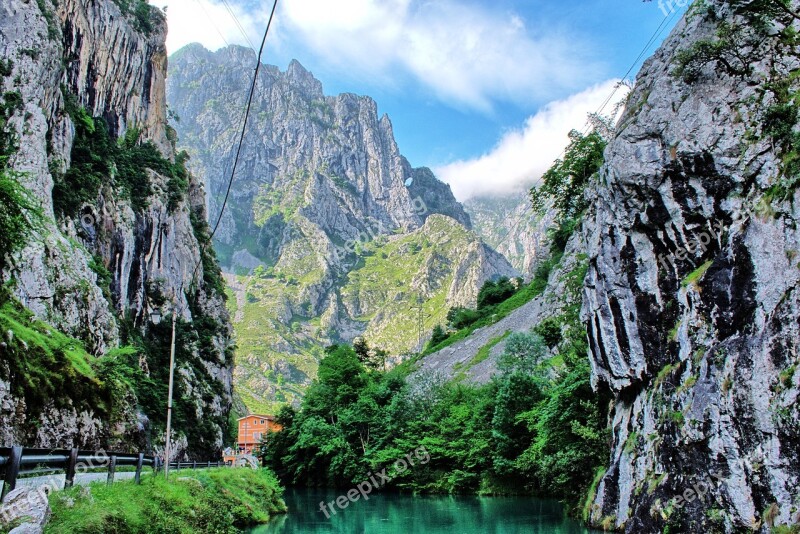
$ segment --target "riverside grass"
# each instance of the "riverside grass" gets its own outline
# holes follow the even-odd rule
[[[168,482],[163,476],[145,476],[139,486],[130,481],[122,481],[109,485],[98,483],[51,494],[52,517],[44,531],[49,534],[182,533],[236,533],[247,527],[265,523],[274,515],[287,512],[282,497],[282,488],[270,469],[221,468],[214,469],[173,471]]]

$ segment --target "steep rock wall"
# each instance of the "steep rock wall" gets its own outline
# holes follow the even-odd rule
[[[54,181],[62,178],[69,167],[77,130],[71,112],[82,107],[85,118],[103,118],[113,139],[136,128],[140,143],[151,142],[167,161],[174,161],[174,148],[168,137],[166,117],[166,22],[159,10],[140,5],[135,14],[124,12],[110,0],[66,0],[58,3],[9,0],[0,6],[0,49],[12,68],[2,81],[4,91],[19,92],[24,107],[10,119],[20,147],[9,162],[44,210],[45,221],[3,277],[12,281],[16,297],[39,318],[83,342],[89,351],[99,356],[137,336],[145,339],[154,336],[149,314],[155,308],[171,314],[173,295],[187,340],[185,360],[179,361],[178,390],[188,396],[195,420],[209,422],[185,444],[195,456],[206,456],[221,448],[232,394],[231,332],[222,294],[203,277],[217,268],[211,259],[201,263],[200,245],[205,229],[205,196],[202,186],[191,177],[177,206],[170,206],[169,178],[154,171],[146,171],[152,187],[143,207],[136,208],[114,183],[114,168],[104,177],[96,198],[83,202],[75,212],[55,213]],[[12,384],[6,379],[0,411],[3,444],[22,443],[31,446],[138,446],[157,449],[163,441],[135,397],[116,407],[113,421],[100,416],[92,405],[70,406],[69,392],[41,410],[26,409],[24,400],[11,395]],[[151,369],[162,356],[142,353],[139,365],[154,377],[164,369]],[[107,289],[98,277],[99,264],[111,274]],[[178,437],[195,431],[177,428]]]
[[[474,306],[479,288],[489,278],[518,275],[507,261],[470,232],[470,219],[447,185],[438,180],[428,168],[413,169],[398,149],[389,116],[380,116],[374,99],[354,94],[325,95],[321,83],[296,60],[284,72],[272,65],[262,65],[230,200],[214,242],[236,301],[230,301],[240,349],[236,372],[237,387],[252,410],[273,411],[283,402],[296,402],[314,376],[323,346],[365,335],[372,345],[388,350],[396,356],[417,350],[419,338],[415,308],[418,298],[423,298],[427,321],[423,324],[425,338],[452,305]],[[206,182],[212,219],[225,195],[240,131],[240,121],[255,57],[251,50],[233,45],[212,53],[195,43],[175,52],[170,59],[168,96],[180,144],[191,155],[190,166]]]
[[[689,12],[639,74],[590,202],[593,208],[585,228],[590,266],[585,285],[584,314],[589,333],[594,382],[616,394],[611,417],[613,442],[609,468],[599,484],[590,512],[592,522],[631,532],[733,532],[743,528],[769,532],[772,526],[797,522],[800,475],[797,352],[800,335],[800,268],[798,264],[800,201],[788,147],[775,135],[775,110],[788,109],[780,94],[796,95],[799,63],[790,27],[798,20],[781,9],[763,23],[727,2],[707,1]],[[705,60],[686,63],[690,51],[715,50]],[[796,116],[789,111],[781,124],[796,132]],[[679,72],[680,63],[692,67]]]

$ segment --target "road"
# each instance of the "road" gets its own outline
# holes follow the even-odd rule
[[[59,489],[63,489],[65,481],[65,473],[51,475],[25,478],[18,478],[16,488],[26,487],[35,488],[45,485]],[[98,473],[75,474],[75,485],[87,485],[93,482],[103,482],[107,480],[107,472],[102,472]],[[135,472],[116,472],[114,480],[117,481],[126,480],[134,478]],[[152,471],[143,469],[142,476],[149,476]]]

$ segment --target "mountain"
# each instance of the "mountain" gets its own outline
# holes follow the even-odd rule
[[[528,276],[533,275],[537,265],[548,256],[548,245],[547,230],[553,225],[553,212],[549,211],[543,215],[538,215],[533,212],[527,194],[521,193],[513,195],[500,197],[473,197],[464,202],[464,208],[470,217],[476,232],[484,241],[506,257],[516,270]]]
[[[590,265],[584,289],[583,315],[588,327],[594,383],[614,394],[610,418],[613,434],[610,462],[587,509],[594,524],[631,532],[736,532],[744,529],[772,533],[797,523],[797,489],[800,485],[800,433],[798,353],[800,301],[798,151],[796,19],[800,3],[745,3],[710,0],[684,18],[640,72],[590,198],[591,209],[584,229]]]
[[[423,302],[423,338],[445,318],[450,306],[473,305],[482,282],[501,276],[517,276],[517,271],[470,230],[471,220],[448,187],[425,168],[413,168],[398,150],[388,116],[378,117],[376,103],[368,97],[351,94],[325,96],[321,83],[296,60],[284,72],[267,64],[260,70],[248,125],[228,205],[214,243],[226,271],[238,347],[236,387],[250,409],[270,411],[287,401],[296,402],[315,374],[323,346],[365,335],[372,346],[400,355],[418,350],[418,298]],[[182,147],[190,154],[189,167],[206,182],[211,220],[215,220],[225,196],[241,125],[241,119],[255,57],[247,48],[231,46],[212,53],[199,45],[188,45],[169,58],[168,99]]]
[[[18,444],[36,447],[159,451],[163,445],[172,310],[179,314],[174,428],[175,455],[206,459],[218,454],[224,443],[232,397],[232,334],[217,263],[208,247],[200,249],[208,241],[203,188],[174,155],[174,132],[167,126],[165,90],[166,62],[165,46],[166,24],[162,12],[142,2],[119,4],[101,0],[25,1],[3,2],[0,29],[2,100],[0,106],[0,176],[4,197],[2,221],[17,220],[20,226],[3,225],[3,234],[16,236],[2,253],[4,289],[0,295],[0,321],[4,334],[0,372],[0,440],[3,446]],[[156,325],[152,313],[158,309],[166,319]]]

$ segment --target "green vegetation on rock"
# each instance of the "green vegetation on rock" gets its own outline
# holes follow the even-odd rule
[[[365,369],[352,347],[342,345],[331,347],[320,364],[318,378],[308,390],[299,411],[285,406],[277,418],[285,430],[265,436],[265,460],[286,484],[349,487],[409,453],[419,461],[410,469],[396,473],[388,487],[421,492],[502,494],[525,493],[561,498],[576,510],[591,485],[584,474],[595,471],[606,460],[605,397],[595,395],[590,386],[588,362],[565,355],[560,359],[547,359],[545,343],[535,335],[526,335],[532,342],[519,342],[515,354],[502,360],[501,372],[484,386],[429,381],[417,375],[410,381],[408,365],[385,372]],[[571,352],[574,339],[563,341],[564,351]]]
[[[794,25],[800,17],[787,0],[734,0],[730,2],[736,16],[723,18],[716,7],[705,2],[697,2],[693,9],[693,16],[703,16],[718,26],[713,37],[697,40],[689,47],[679,50],[675,57],[673,75],[689,84],[697,82],[707,67],[712,66],[715,71],[742,78],[750,76],[754,65],[766,56],[775,61],[784,54],[793,54],[800,42],[800,35]],[[762,80],[756,109],[757,119],[752,126],[765,138],[770,139],[781,155],[781,171],[767,191],[764,200],[766,204],[790,199],[800,183],[800,133],[796,132],[800,111],[800,96],[796,89],[800,71],[794,69],[787,75],[779,75],[775,69]],[[762,46],[772,42],[767,49]]]
[[[115,141],[104,118],[92,117],[77,102],[75,97],[62,88],[65,99],[65,107],[75,125],[76,132],[71,154],[71,165],[65,174],[54,176],[53,198],[54,208],[58,215],[75,216],[84,204],[95,204],[102,187],[109,187],[122,194],[122,198],[129,199],[135,212],[147,208],[148,199],[154,192],[148,172],[148,168],[166,177],[169,194],[168,206],[171,211],[175,210],[183,199],[188,189],[188,172],[184,166],[189,156],[182,152],[173,163],[164,158],[152,142],[140,142],[140,131],[136,128],[129,128],[119,140]]]
[[[33,196],[20,182],[23,175],[12,170],[9,164],[9,160],[18,148],[17,134],[8,122],[14,114],[22,109],[21,95],[17,92],[5,92],[0,101],[0,270],[4,269],[14,253],[23,247],[29,234],[42,221],[42,212],[38,203]],[[11,62],[9,60],[0,67],[7,66],[10,74]]]
[[[566,221],[578,218],[588,206],[583,193],[591,178],[603,164],[603,152],[608,142],[596,129],[585,136],[574,129],[569,135],[570,142],[562,159],[558,159],[550,169],[543,175],[541,185],[530,190],[534,210],[541,212],[550,204],[557,211],[559,220]]]
[[[12,393],[20,398],[24,398],[29,415],[38,414],[49,401],[62,402],[68,398],[77,406],[92,408],[100,412],[108,412],[110,408],[111,392],[107,385],[99,379],[97,369],[97,358],[88,353],[81,342],[67,336],[48,325],[33,318],[33,314],[12,297],[7,288],[1,287],[0,292],[0,329],[3,333],[3,342],[0,351],[4,363],[2,379],[10,381]]]
[[[236,373],[237,389],[250,410],[275,414],[283,403],[297,403],[316,374],[317,365],[323,354],[321,347],[341,341],[329,309],[313,309],[311,291],[329,276],[317,259],[322,252],[308,246],[309,241],[298,240],[295,245],[291,243],[275,266],[255,268],[251,275],[227,276],[229,291],[228,307],[237,331],[238,355]],[[404,235],[378,236],[370,242],[358,243],[351,259],[356,263],[340,281],[339,304],[359,327],[375,349],[387,351],[394,356],[416,352],[418,340],[418,296],[422,293],[425,333],[446,322],[448,293],[454,281],[455,267],[452,260],[478,244],[475,236],[451,218],[433,214],[421,229]],[[299,215],[294,219],[299,228],[313,236]],[[494,313],[508,313],[504,307]]]
[[[424,352],[423,356],[443,349],[470,336],[476,329],[496,323],[507,316],[515,310],[542,294],[547,284],[548,278],[552,269],[560,260],[562,253],[559,252],[549,259],[540,264],[532,281],[526,285],[522,285],[516,292],[501,302],[491,305],[487,305],[477,310],[465,308],[452,308],[447,315],[447,322],[453,331],[437,344],[430,343]]]
[[[113,433],[126,431],[123,423],[117,429],[114,425],[125,412],[135,409],[146,415],[155,429],[165,428],[164,400],[166,396],[171,324],[165,322],[153,326],[146,336],[126,322],[123,326],[123,340],[126,345],[96,356],[87,351],[83,343],[38,320],[3,287],[0,291],[0,331],[4,332],[0,353],[5,363],[0,369],[0,379],[8,381],[14,396],[25,400],[26,414],[32,421],[49,405],[59,408],[73,407],[110,422],[110,443],[125,444],[124,437]],[[203,362],[212,346],[210,339],[219,327],[213,320],[200,316],[193,324],[179,323],[178,334],[177,369],[187,371],[194,378],[191,388],[205,398],[222,393],[220,384],[212,378]],[[173,428],[188,437],[195,455],[206,457],[218,449],[215,440],[218,428],[226,429],[228,424],[224,416],[197,414],[195,399],[188,394],[183,380],[176,380],[175,406],[173,416]]]

